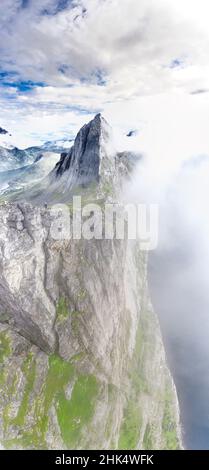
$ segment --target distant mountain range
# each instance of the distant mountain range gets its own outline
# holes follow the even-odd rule
[[[35,146],[24,149],[20,149],[9,144],[0,146],[0,193],[4,192],[8,190],[13,190],[21,188],[33,182],[36,183],[48,174],[52,170],[59,159],[62,152],[69,148],[73,144],[68,140],[58,140],[54,141],[49,141],[40,146]],[[8,132],[1,128],[0,133],[4,135]]]

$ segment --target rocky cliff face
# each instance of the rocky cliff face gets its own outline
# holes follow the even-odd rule
[[[175,389],[166,362],[158,321],[150,303],[147,282],[147,254],[140,251],[137,242],[125,240],[56,240],[52,235],[51,227],[58,216],[48,208],[35,207],[27,203],[2,204],[0,211],[0,395],[0,441],[4,447],[12,448],[87,449],[96,448],[135,449],[171,449],[181,447],[178,407]],[[99,192],[106,177],[116,178],[125,173],[116,170],[117,164],[128,172],[128,166],[125,155],[105,154],[109,146],[101,144],[106,135],[106,123],[101,126],[102,118],[98,115],[94,121],[82,129],[72,150],[58,164],[50,177],[69,180],[69,189],[80,185],[80,178],[86,186],[94,182]]]
[[[111,129],[100,113],[91,121],[82,127],[76,138],[73,146],[68,153],[63,153],[61,159],[57,164],[55,170],[56,179],[68,171],[68,175],[69,187],[80,182],[84,184],[87,184],[93,181],[99,181],[101,176],[104,175],[103,167],[106,167],[108,172],[114,171],[113,167],[114,161],[112,157],[113,149],[107,149],[107,146],[109,146]],[[103,151],[105,147],[106,152]]]
[[[61,202],[68,203],[75,192],[85,197],[90,196],[91,199],[107,198],[111,199],[118,200],[124,178],[128,178],[131,171],[141,157],[140,155],[128,152],[122,152],[118,153],[114,147],[114,143],[112,129],[102,116],[99,113],[94,119],[87,124],[83,126],[76,136],[74,144],[69,150],[61,153],[61,157],[52,171],[40,184],[33,186],[30,190],[16,193],[12,197],[13,200],[24,201],[26,200],[36,205],[42,205],[46,203],[52,204]]]

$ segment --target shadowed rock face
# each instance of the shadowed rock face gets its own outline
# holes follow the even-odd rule
[[[8,131],[1,127],[0,128],[0,134],[3,134],[4,135],[8,134]]]
[[[93,181],[99,181],[102,170],[102,160],[103,156],[102,151],[102,147],[109,139],[111,132],[111,128],[99,113],[92,121],[82,127],[77,136],[74,145],[68,153],[63,153],[60,160],[57,164],[55,169],[56,177],[58,178],[63,175],[66,171],[70,170],[69,174],[72,180],[87,184]]]
[[[99,114],[91,121],[82,127],[78,133],[73,146],[68,152],[63,152],[60,159],[55,168],[50,174],[48,188],[47,187],[38,193],[38,198],[32,196],[32,200],[39,203],[44,200],[48,202],[68,202],[72,196],[75,188],[87,188],[95,184],[97,188],[96,193],[99,198],[104,198],[108,195],[114,199],[118,200],[122,185],[124,181],[130,174],[136,164],[141,157],[140,155],[128,152],[124,152],[118,153],[114,147],[114,142],[112,129],[102,116]],[[57,201],[53,198],[56,193]]]
[[[0,205],[0,358],[2,366],[0,370],[0,441],[7,448],[115,449],[176,448],[181,446],[178,405],[175,389],[166,362],[158,321],[151,307],[147,283],[147,255],[139,250],[137,242],[125,240],[57,240],[53,238],[52,225],[57,223],[58,215],[43,207],[35,207],[26,203]],[[70,152],[62,156],[52,175],[61,182],[80,180],[97,181],[97,189],[111,175],[112,186],[124,172],[119,170],[115,178],[116,165],[127,173],[126,154],[115,155],[109,151],[110,128],[99,114],[95,119],[80,131]]]

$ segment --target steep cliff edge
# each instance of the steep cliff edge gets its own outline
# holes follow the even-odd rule
[[[7,448],[14,448],[113,449],[175,449],[181,446],[178,405],[175,388],[167,366],[158,321],[150,303],[147,282],[147,254],[140,251],[137,242],[125,240],[55,240],[50,229],[57,216],[49,208],[35,207],[27,203],[4,204],[0,209],[0,433],[0,443]],[[111,192],[116,181],[128,166],[124,155],[119,157],[114,154],[106,160],[97,132],[90,136],[88,128],[74,147],[58,164],[50,178],[58,177],[57,182],[69,181],[68,189],[95,183],[100,197],[102,184],[111,180]],[[99,135],[106,133],[106,123],[99,127]],[[100,125],[102,119],[99,115],[92,127]],[[116,168],[118,158],[122,159],[119,163],[120,173]]]

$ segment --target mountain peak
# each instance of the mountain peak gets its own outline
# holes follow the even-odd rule
[[[94,119],[96,120],[100,120],[99,119],[101,120],[103,117],[101,113],[97,113],[99,114],[96,114]]]
[[[111,127],[102,115],[103,114],[99,113],[95,115],[95,116],[91,121],[83,126],[80,130],[78,134],[79,136],[79,133],[87,128],[88,129],[93,128],[95,129],[95,133],[97,132],[101,134],[101,132],[104,132],[105,134],[111,134]],[[108,136],[111,137],[110,135]]]
[[[112,138],[112,129],[102,115],[99,112],[92,120],[81,128],[76,137],[73,147],[67,152],[62,153],[60,159],[55,168],[55,173],[56,179],[64,175],[65,174],[68,188],[76,184],[84,184],[89,183],[92,181],[100,181],[102,161],[104,157],[109,158],[109,149]],[[104,151],[108,145],[108,152]]]
[[[87,126],[88,127],[90,127],[95,126],[100,132],[102,129],[106,129],[105,130],[109,129],[109,133],[111,131],[111,127],[104,117],[101,113],[97,113],[94,118],[82,127],[79,132],[84,128]]]

